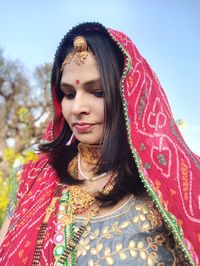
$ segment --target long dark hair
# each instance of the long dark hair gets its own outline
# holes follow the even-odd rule
[[[84,23],[75,27],[63,38],[55,56],[52,76],[52,80],[55,84],[57,99],[61,102],[63,94],[60,88],[61,72],[61,66],[67,54],[72,51],[73,39],[79,35],[83,36],[87,41],[89,47],[95,56],[99,68],[102,87],[104,91],[105,124],[102,149],[100,158],[96,173],[99,174],[110,171],[116,171],[118,175],[116,184],[112,192],[108,195],[104,195],[100,193],[97,197],[99,201],[105,204],[114,204],[125,195],[129,193],[138,194],[143,191],[143,186],[140,180],[137,169],[128,144],[127,135],[120,92],[120,81],[124,66],[124,56],[122,52],[109,35],[106,29],[100,23]],[[68,147],[66,144],[71,134],[68,124],[65,122],[61,134],[51,143],[40,145],[40,150],[49,154],[50,163],[57,172],[60,179],[63,183],[72,184],[81,183],[77,179],[73,178],[67,171],[68,164],[77,153],[77,149],[78,141],[76,141]]]

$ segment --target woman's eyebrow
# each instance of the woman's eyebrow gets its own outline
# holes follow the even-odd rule
[[[100,79],[94,79],[96,80],[92,80],[84,83],[83,86],[86,88],[90,87],[94,85],[98,85],[102,83],[101,82]]]
[[[91,80],[84,83],[83,82],[83,87],[87,88],[94,85],[98,85],[102,83],[101,82],[100,79],[94,79],[96,80]],[[60,85],[61,89],[72,89],[76,88],[71,84],[67,84],[69,83],[62,82]]]
[[[67,89],[74,89],[74,86],[70,84],[66,83],[65,84],[64,82],[60,84],[60,88],[64,90]]]

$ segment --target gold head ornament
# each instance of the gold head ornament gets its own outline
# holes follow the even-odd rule
[[[85,38],[81,36],[77,36],[74,40],[73,42],[73,46],[74,50],[73,52],[67,55],[62,65],[61,70],[62,72],[66,64],[69,64],[72,60],[78,65],[84,64],[85,61],[88,56],[89,53],[93,55],[93,54],[89,48],[87,44],[87,42]]]

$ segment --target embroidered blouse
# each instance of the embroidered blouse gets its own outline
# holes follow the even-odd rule
[[[152,199],[146,196],[138,198],[132,195],[120,208],[106,215],[92,218],[78,244],[76,253],[77,265],[99,266],[112,265],[160,265],[188,265],[185,261],[181,252],[178,248],[164,223],[162,218],[155,207]],[[36,205],[37,209],[37,230],[31,231],[36,217],[27,211],[24,214],[20,212],[20,216],[16,215],[16,219],[12,223],[10,227],[9,233],[2,247],[2,261],[0,260],[1,266],[8,254],[10,259],[14,259],[13,254],[10,254],[10,250],[17,242],[20,246],[20,250],[16,255],[15,260],[23,261],[23,265],[30,265],[34,248],[32,249],[31,243],[36,243],[39,226],[44,216],[39,216],[38,212],[43,205],[42,196],[47,194],[48,200],[45,204],[44,208],[48,207],[52,196],[49,193],[55,190],[56,181],[53,175],[44,175],[48,176],[48,180],[43,176],[32,179],[30,185],[21,178],[21,183],[25,184],[26,192],[27,197],[23,197],[23,202],[19,205],[29,204],[28,210]],[[55,228],[56,216],[52,215],[48,225],[47,233],[43,247],[42,256],[48,264],[43,265],[53,265],[53,250],[55,246],[53,243],[53,238],[55,234]],[[84,218],[76,217],[75,223],[75,227],[78,228],[82,225]],[[40,191],[37,195],[37,200],[30,196],[35,187]],[[15,209],[15,201],[11,200],[10,208]],[[21,228],[21,222],[14,230],[16,222],[18,223],[18,217],[23,224]],[[20,234],[25,236],[18,242]],[[25,223],[27,213],[29,221]]]
[[[184,261],[181,253],[174,243],[173,239],[170,235],[161,218],[150,199],[139,199],[131,196],[125,204],[115,211],[107,215],[93,218],[84,233],[77,247],[77,265],[99,266],[114,265],[158,265],[162,266],[181,265],[187,265]],[[82,226],[83,218],[77,216],[76,221],[76,227]]]
[[[132,195],[122,206],[113,212],[103,216],[99,216],[92,219],[82,237],[77,247],[77,252],[76,256],[77,260],[77,265],[100,266],[113,265],[156,265],[168,266],[175,265],[188,265],[184,260],[182,253],[175,245],[173,238],[170,235],[159,214],[152,203],[151,199],[142,199],[136,198]],[[84,218],[80,217],[76,217],[76,230],[81,226]],[[14,206],[14,201],[11,200],[12,205]]]

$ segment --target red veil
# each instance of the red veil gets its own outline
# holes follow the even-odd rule
[[[193,265],[199,265],[200,255],[200,183],[198,179],[200,175],[200,158],[191,151],[184,141],[175,123],[165,94],[156,76],[146,61],[140,54],[131,40],[124,34],[115,30],[107,29],[109,36],[120,48],[124,55],[125,66],[120,85],[120,91],[122,99],[127,132],[130,147],[139,172],[140,177],[145,187],[158,209],[188,261]],[[0,265],[31,265],[39,228],[44,218],[45,210],[49,205],[58,181],[55,171],[47,164],[47,155],[41,155],[37,162],[31,163],[24,168],[18,193],[18,205],[8,233],[0,249]],[[60,102],[55,98],[55,81],[53,77],[52,84],[52,96],[54,108],[54,119],[47,130],[45,138],[51,140],[59,135],[63,126],[63,119]],[[51,239],[53,235],[53,218],[51,218],[48,227],[43,247],[41,259],[41,265],[53,265],[53,243]],[[102,30],[96,26],[94,30]]]
[[[175,238],[188,258],[193,261],[198,265],[200,257],[200,183],[198,180],[200,177],[200,158],[189,149],[181,135],[175,123],[165,94],[156,76],[145,59],[141,55],[131,40],[125,34],[109,29],[109,33],[124,53],[126,65],[121,83],[121,95],[123,100],[124,112],[129,141],[133,156],[137,164],[141,179],[145,187],[148,191],[167,224],[173,233]]]

